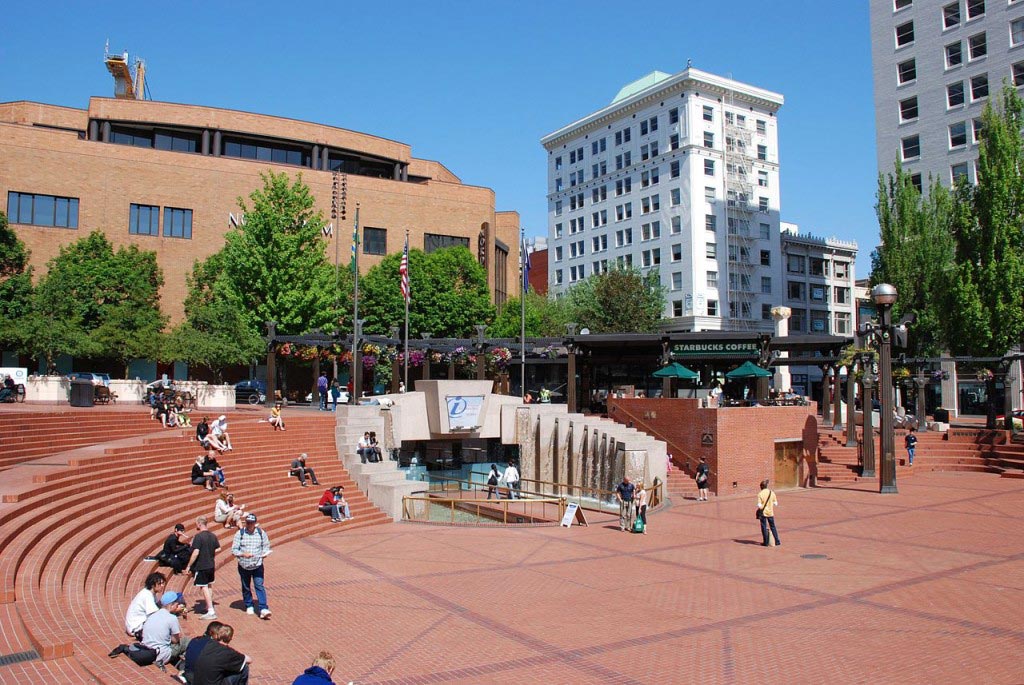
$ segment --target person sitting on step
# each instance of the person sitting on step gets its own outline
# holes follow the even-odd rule
[[[232,493],[222,492],[219,497],[215,506],[214,519],[216,522],[223,523],[225,528],[239,527],[244,513],[244,505],[235,505],[234,501],[234,497]]]
[[[314,485],[319,485],[316,475],[313,469],[306,466],[306,461],[308,454],[303,453],[291,462],[291,466],[288,475],[297,477],[300,483],[303,487],[307,487],[306,478],[307,474]]]
[[[216,458],[216,453],[213,449],[209,449],[205,457],[203,464],[203,470],[206,472],[212,472],[216,478],[215,487],[226,487],[226,476],[223,469]]]
[[[196,457],[196,460],[192,467],[191,474],[191,480],[194,485],[204,485],[205,489],[211,491],[215,489],[215,485],[217,478],[214,472],[204,470],[204,462],[207,456],[201,454]]]
[[[274,428],[274,430],[286,430],[281,414],[282,410],[282,402],[276,402],[271,411],[271,414],[268,421]]]
[[[319,511],[325,515],[330,515],[332,522],[339,522],[353,518],[350,513],[350,509],[342,493],[345,487],[338,485],[325,490],[317,506]],[[343,511],[344,517],[341,516]]]

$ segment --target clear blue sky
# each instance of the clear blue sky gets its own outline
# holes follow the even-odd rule
[[[308,120],[379,135],[411,144],[414,156],[440,160],[467,183],[493,187],[501,210],[518,210],[528,236],[546,235],[546,165],[540,137],[608,104],[621,86],[654,70],[678,73],[691,58],[695,67],[782,93],[787,101],[779,114],[783,217],[818,235],[857,239],[860,247],[857,276],[866,276],[878,233],[873,209],[876,171],[867,2],[804,0],[711,2],[691,0],[631,2],[532,0],[504,2],[267,2],[97,3],[72,2],[12,3],[4,11],[4,39],[0,44],[0,100],[29,100],[85,108],[89,95],[112,95],[112,80],[101,63],[106,39],[113,53],[125,49],[147,60],[153,99],[230,108]]]

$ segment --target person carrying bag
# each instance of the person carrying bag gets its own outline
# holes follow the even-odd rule
[[[758,508],[756,512],[756,518],[760,520],[760,524],[763,542],[762,546],[770,546],[768,532],[769,526],[775,541],[775,546],[781,546],[781,542],[778,535],[774,520],[774,507],[779,505],[774,492],[768,488],[769,480],[765,479],[760,484],[761,489],[758,495]]]

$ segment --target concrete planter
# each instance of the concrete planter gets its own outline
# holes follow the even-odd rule
[[[118,403],[123,404],[141,404],[145,396],[145,382],[140,380],[130,380],[112,379],[109,384],[109,388],[111,392],[116,394]]]
[[[64,376],[29,376],[26,383],[26,401],[53,404],[68,403],[70,389],[70,383]]]

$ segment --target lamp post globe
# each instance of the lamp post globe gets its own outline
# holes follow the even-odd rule
[[[878,309],[879,327],[879,356],[880,370],[878,382],[878,390],[881,408],[880,416],[880,493],[897,493],[896,480],[895,444],[893,413],[893,394],[891,346],[893,333],[892,318],[892,307],[898,297],[897,289],[889,284],[883,283],[875,286],[872,290],[872,298]]]
[[[879,306],[885,307],[892,306],[896,301],[898,294],[897,289],[889,283],[882,283],[875,286],[871,292],[871,296],[874,303]]]

